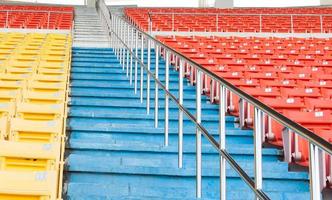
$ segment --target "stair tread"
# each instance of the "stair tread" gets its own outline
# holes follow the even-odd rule
[[[134,94],[133,85],[129,85],[129,80],[116,58],[111,49],[103,49],[73,48],[69,122],[68,127],[71,133],[67,147],[68,152],[67,163],[68,190],[66,195],[72,199],[161,199],[195,199],[195,128],[191,122],[184,120],[184,165],[182,170],[177,168],[178,135],[177,119],[178,115],[177,106],[170,102],[169,146],[164,146],[164,91],[159,91],[159,127],[154,129],[154,83],[151,79],[151,106],[150,115],[146,115],[146,89],[144,95],[143,104],[139,99],[139,94]],[[288,172],[288,164],[279,160],[282,153],[277,149],[263,148],[263,189],[273,199],[310,199],[308,173],[304,172]],[[253,174],[254,154],[253,143],[253,130],[239,130],[234,116],[226,116],[226,149],[251,177]],[[219,199],[219,156],[203,135],[202,143],[203,165],[203,200]],[[227,199],[239,200],[253,198],[252,192],[231,168],[227,165]],[[218,105],[209,104],[207,96],[202,96],[202,123],[218,142]],[[184,106],[195,114],[195,88],[188,85],[185,79],[184,84]],[[170,85],[172,93],[177,96],[178,75],[176,71],[171,70]],[[164,76],[164,62],[160,63],[160,77]],[[155,59],[152,54],[151,69],[154,70]]]

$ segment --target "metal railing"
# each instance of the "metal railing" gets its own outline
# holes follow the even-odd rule
[[[39,13],[46,14],[47,18],[47,29],[51,28],[50,27],[50,22],[52,13],[53,14],[73,14],[73,12],[69,11],[53,11],[35,10],[0,10],[0,14],[3,13],[5,13],[5,24],[3,28],[10,28],[9,25],[10,25],[9,20],[10,22],[10,17],[12,13]]]
[[[164,125],[165,133],[165,138],[164,145],[168,147],[169,115],[169,100],[172,100],[178,106],[178,133],[179,137],[178,150],[178,167],[182,169],[183,141],[183,114],[185,114],[196,127],[196,197],[202,198],[202,148],[201,139],[202,133],[220,155],[220,199],[226,199],[226,162],[234,169],[242,180],[249,186],[256,196],[256,198],[265,200],[270,199],[263,191],[262,160],[263,126],[264,115],[275,120],[284,126],[286,130],[291,130],[296,134],[306,139],[310,145],[310,167],[309,165],[311,199],[315,200],[320,199],[321,195],[320,170],[319,160],[322,153],[332,154],[332,145],[314,133],[274,110],[241,90],[222,78],[178,52],[158,41],[149,34],[138,29],[122,18],[110,13],[111,18],[111,22],[108,26],[111,34],[111,45],[124,70],[129,78],[129,85],[134,84],[134,93],[137,94],[139,87],[141,104],[143,101],[143,90],[144,85],[143,74],[145,73],[147,77],[146,82],[146,107],[148,115],[150,111],[150,80],[154,80],[155,87],[154,110],[155,127],[158,127],[159,91],[161,88],[165,93],[165,121]],[[246,102],[254,107],[254,180],[249,176],[232,157],[226,149],[226,133],[225,128],[226,98],[227,92],[231,92],[236,95],[238,95],[242,102]],[[214,138],[201,123],[201,106],[202,84],[203,76],[207,76],[217,85],[220,90],[219,99],[219,142]],[[197,77],[193,84],[196,88],[196,114],[192,114],[183,104],[183,82],[185,75],[184,70],[189,65],[191,69],[187,75]],[[179,72],[178,93],[178,99],[169,89],[169,76],[170,60],[171,56],[175,57],[180,62],[177,68]],[[162,52],[165,59],[165,80],[159,79],[159,60]],[[154,46],[156,60],[155,65],[155,71],[151,72],[151,51]],[[140,83],[138,83],[138,71],[140,67]],[[107,6],[100,0],[98,6]],[[103,19],[106,20],[107,14],[102,12]],[[145,56],[145,49],[147,49],[147,55]],[[102,11],[106,9],[98,9]]]
[[[332,17],[332,14],[239,14],[217,13],[190,13],[182,12],[184,13],[178,12],[148,12],[148,21],[152,20],[153,16],[159,16],[157,15],[167,16],[171,16],[171,31],[173,32],[177,31],[176,30],[175,26],[176,22],[182,23],[178,19],[177,21],[176,16],[199,16],[206,17],[208,16],[213,18],[215,22],[215,31],[218,32],[223,29],[221,27],[223,18],[230,17],[254,17],[256,21],[256,22],[260,23],[258,25],[258,30],[255,31],[260,33],[264,32],[264,28],[265,28],[263,23],[264,17],[287,17],[289,21],[284,21],[285,23],[289,22],[289,33],[295,33],[296,28],[294,24],[295,24],[295,19],[293,18],[300,17],[316,17],[319,21],[319,25],[318,29],[320,30],[320,33],[325,33],[324,28],[324,17]],[[136,23],[132,20],[134,19],[129,19],[132,24]],[[148,29],[152,29],[152,27],[148,27]]]

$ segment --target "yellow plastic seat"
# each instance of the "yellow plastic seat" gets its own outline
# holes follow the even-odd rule
[[[18,51],[15,55],[23,56],[27,56],[32,57],[32,56],[39,57],[40,55],[40,51],[37,47],[36,50],[27,49],[23,49],[19,50]]]
[[[57,175],[56,171],[32,172],[27,172],[5,171],[0,171],[0,200],[11,200],[13,199],[18,200],[22,199],[26,200],[28,199],[49,200],[54,200],[56,197]]]
[[[0,80],[9,81],[22,81],[26,80],[28,76],[23,74],[0,74]]]
[[[17,102],[21,100],[22,99],[22,95],[21,90],[1,90],[1,87],[0,89],[0,103],[13,102]]]
[[[68,70],[66,69],[54,69],[44,68],[40,68],[37,70],[39,74],[46,75],[66,75],[68,74]]]
[[[60,144],[59,142],[53,143],[31,143],[11,141],[0,141],[0,170],[19,171],[36,171],[55,170],[59,167]]]
[[[51,62],[43,60],[41,60],[39,64],[39,68],[43,68],[56,69],[62,69],[66,68],[67,70],[69,62],[68,61],[56,62]]]
[[[2,49],[4,51],[13,51],[16,47],[16,45],[10,44],[0,44],[0,49]]]
[[[28,83],[28,89],[32,91],[39,92],[54,92],[63,91],[66,87],[66,82],[53,82],[38,80],[33,80]]]
[[[8,56],[12,54],[13,53],[13,49],[3,49],[1,48],[0,51],[0,55],[4,55]],[[0,46],[1,47],[1,45]]]
[[[24,142],[37,142],[42,143],[40,142],[46,143],[59,141],[59,136],[61,136],[63,127],[63,120],[42,121],[30,120],[26,120],[18,118],[14,118],[11,120],[9,140],[13,141]]]
[[[60,119],[63,117],[64,109],[64,104],[44,104],[44,105],[28,103],[19,103],[18,102],[17,107],[16,117],[28,120],[51,120]]]
[[[15,60],[20,61],[24,61],[28,62],[35,61],[39,60],[39,56],[37,55],[24,55],[18,54],[18,55],[16,54]]]
[[[50,62],[63,62],[69,59],[68,58],[67,56],[57,56],[49,55],[47,56],[43,56],[42,59],[43,60]]]
[[[49,82],[66,82],[67,78],[67,76],[65,75],[47,75],[37,74],[32,77],[32,80],[40,81]]]
[[[28,103],[33,103],[38,104],[36,103],[43,104],[56,104],[63,103],[65,99],[65,91],[47,92],[38,92],[31,90],[30,90],[23,93],[23,100]]]
[[[26,81],[24,80],[0,80],[0,88],[4,90],[5,89],[11,90],[15,90],[22,89],[26,87]]]
[[[52,56],[68,56],[69,52],[69,50],[65,49],[45,49],[47,50],[43,51],[41,55]]]
[[[12,67],[7,67],[6,71],[8,74],[19,75],[26,75],[28,77],[32,75],[32,74],[36,72],[36,68],[28,68]]]

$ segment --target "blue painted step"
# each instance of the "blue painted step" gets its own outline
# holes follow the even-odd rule
[[[69,143],[67,147],[66,180],[67,190],[66,197],[71,200],[82,199],[102,200],[100,199],[135,199],[139,200],[148,199],[159,199],[190,200],[195,199],[195,128],[191,122],[185,118],[184,123],[184,164],[182,169],[177,168],[178,127],[177,123],[178,111],[177,107],[174,103],[170,102],[169,146],[164,146],[164,91],[159,91],[159,127],[154,129],[154,82],[151,80],[151,96],[150,115],[146,115],[146,82],[144,86],[144,97],[142,105],[139,99],[139,94],[134,94],[133,85],[129,85],[129,80],[116,58],[111,49],[93,49],[74,48],[73,53],[70,110],[68,125],[70,133]],[[310,199],[308,174],[304,172],[289,172],[287,163],[280,161],[281,153],[276,149],[263,149],[263,190],[273,199]],[[226,120],[226,142],[227,150],[249,175],[253,177],[253,130],[239,130],[235,117],[227,116]],[[219,199],[219,156],[204,137],[202,141],[203,163],[203,199]],[[231,168],[227,165],[227,198],[233,200],[240,200],[253,199],[253,195],[248,187]],[[208,99],[205,95],[202,99],[202,123],[213,136],[218,141],[218,105],[210,105]],[[184,104],[194,115],[195,111],[195,88],[187,84],[187,80],[184,80]],[[178,73],[170,69],[170,87],[173,94],[177,95]],[[164,62],[160,66],[160,77],[164,79]],[[154,61],[150,67],[154,71]]]

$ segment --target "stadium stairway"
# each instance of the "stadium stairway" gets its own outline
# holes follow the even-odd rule
[[[99,48],[106,47],[104,48],[109,47],[109,37],[107,32],[104,28],[101,21],[99,16],[95,8],[80,7],[76,7],[75,10],[75,14],[74,35],[73,46],[78,47],[101,47]]]
[[[154,82],[151,81],[151,113],[146,115],[146,98],[141,105],[139,97],[139,92],[135,95],[133,85],[129,85],[129,80],[111,49],[81,48],[73,48],[72,64],[70,112],[68,125],[70,137],[67,146],[66,187],[66,197],[71,200],[140,199],[195,199],[195,130],[192,124],[188,119],[184,117],[184,161],[182,170],[178,168],[177,145],[177,123],[178,111],[174,103],[170,101],[170,125],[169,146],[164,146],[164,92],[160,91],[159,128],[154,128],[153,107],[154,93]],[[280,161],[281,155],[280,150],[269,148],[263,148],[263,190],[273,199],[310,199],[308,174],[304,172],[288,172],[288,164]],[[253,130],[239,130],[233,116],[226,116],[226,143],[227,149],[244,170],[253,176]],[[209,143],[203,138],[203,199],[219,199],[219,156]],[[253,195],[249,188],[229,166],[227,166],[227,199],[237,200],[253,199]],[[214,137],[218,139],[218,106],[209,104],[207,98],[202,96],[202,122]],[[195,111],[195,88],[184,79],[184,105],[193,112]],[[177,95],[178,72],[170,69],[170,88],[173,94]],[[161,60],[160,69],[160,78],[164,80],[165,65]],[[154,66],[155,59],[152,55],[152,70]]]

